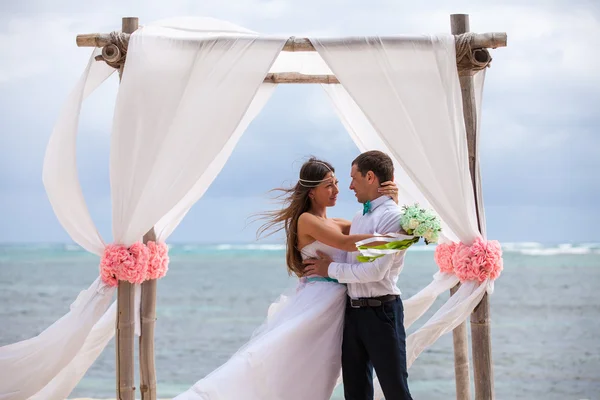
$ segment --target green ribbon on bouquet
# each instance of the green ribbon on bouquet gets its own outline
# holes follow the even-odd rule
[[[420,237],[414,237],[409,239],[390,241],[382,245],[374,246],[370,247],[365,245],[358,245],[366,241],[358,242],[356,247],[360,252],[362,254],[356,257],[359,262],[371,262],[378,258],[383,257],[384,255],[396,253],[400,251],[408,249],[412,245],[419,241]],[[380,241],[385,240],[385,238],[374,238],[369,241]]]

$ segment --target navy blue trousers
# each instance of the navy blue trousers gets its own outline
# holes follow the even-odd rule
[[[373,382],[373,368],[374,368],[384,393],[386,400],[412,400],[408,386],[408,377],[406,361],[406,335],[403,324],[404,312],[401,300],[398,296],[396,300],[385,303],[381,306],[377,307],[351,308],[349,300],[346,307],[342,349],[342,368],[345,400],[372,400],[374,395]]]

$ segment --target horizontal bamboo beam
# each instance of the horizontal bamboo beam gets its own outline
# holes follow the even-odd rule
[[[268,73],[264,80],[265,83],[288,84],[296,83],[305,84],[340,84],[339,80],[333,75],[308,75],[297,73]]]
[[[493,33],[475,34],[471,46],[473,48],[490,48],[507,47],[507,34],[503,32],[495,32]],[[300,38],[290,37],[282,49],[284,51],[293,52],[316,51],[314,47],[308,38]],[[381,36],[380,38],[385,41],[392,40],[402,40],[403,36]],[[358,40],[359,39],[346,38],[342,44],[346,45],[354,40]],[[424,40],[429,40],[427,36],[423,36],[421,37],[416,37],[416,39],[422,38]],[[457,38],[463,35],[455,35]]]
[[[472,48],[495,48],[507,46],[507,33],[494,33],[475,34],[472,43]],[[76,42],[78,47],[103,47],[112,43],[110,34],[91,33],[93,34],[81,34],[76,36]],[[291,37],[283,47],[283,51],[293,52],[316,51],[309,39]],[[385,40],[392,40],[396,38],[400,39],[402,37],[380,37]],[[131,35],[122,33],[124,40],[128,41]],[[353,41],[350,37],[348,40]],[[462,35],[454,35],[458,37]]]

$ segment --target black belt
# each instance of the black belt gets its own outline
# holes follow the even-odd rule
[[[396,295],[386,295],[384,296],[376,297],[372,298],[368,298],[350,299],[350,307],[354,308],[371,307],[379,307],[384,303],[396,300],[400,296]]]

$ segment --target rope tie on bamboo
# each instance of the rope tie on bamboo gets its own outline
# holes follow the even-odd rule
[[[455,43],[457,64],[459,71],[477,71],[482,70],[489,66],[492,60],[492,58],[488,50],[484,48],[472,49],[473,42],[476,35],[472,31],[464,34],[456,36]]]
[[[124,65],[127,53],[130,34],[115,31],[110,33],[110,43],[102,48],[102,55],[96,57],[96,60],[103,60],[110,66],[116,69],[120,69]]]

